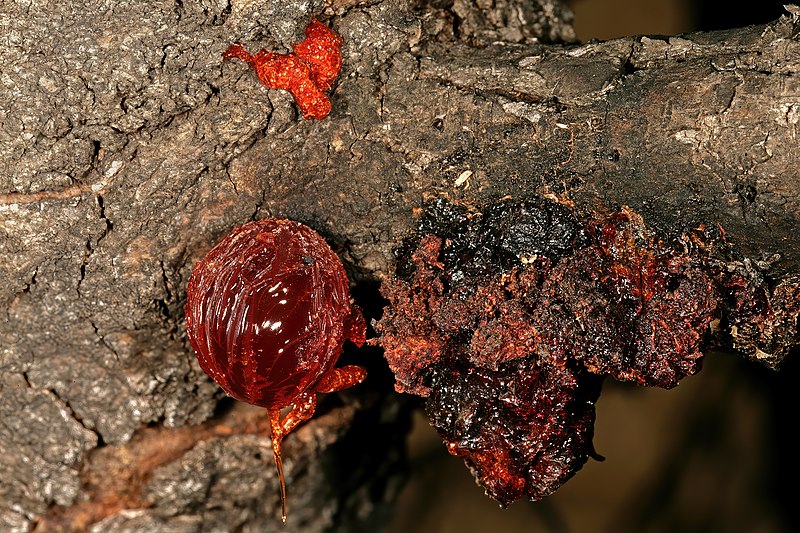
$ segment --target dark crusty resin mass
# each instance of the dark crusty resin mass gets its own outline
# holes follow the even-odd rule
[[[282,438],[314,413],[317,392],[334,392],[361,382],[366,376],[364,369],[356,366],[333,368],[347,339],[361,346],[365,340],[365,322],[359,309],[351,303],[348,280],[341,261],[321,236],[303,224],[283,219],[263,219],[236,228],[210,251],[195,267],[187,288],[186,323],[188,337],[202,369],[232,397],[268,409],[271,423],[274,454],[281,480],[281,496],[285,500],[280,448]],[[281,408],[294,406],[283,421],[280,415]]]
[[[800,306],[800,289],[790,281],[771,288],[766,278],[727,244],[718,226],[701,226],[670,243],[657,238],[647,229],[642,218],[626,207],[584,216],[565,202],[535,197],[523,200],[504,199],[479,211],[441,200],[430,204],[419,219],[419,230],[398,252],[397,276],[384,282],[381,291],[389,302],[376,328],[399,391],[424,396],[426,413],[452,454],[462,458],[489,495],[505,505],[521,498],[540,500],[569,479],[593,454],[592,437],[596,402],[604,376],[648,386],[669,388],[699,370],[704,348],[725,344],[767,361],[778,359],[799,340],[797,318]]]

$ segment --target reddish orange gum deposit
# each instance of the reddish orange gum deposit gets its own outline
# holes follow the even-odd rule
[[[294,51],[287,54],[278,54],[261,49],[256,55],[250,55],[240,43],[231,44],[223,55],[223,60],[234,58],[247,62],[253,67],[262,83],[268,88],[288,90],[292,95],[305,118],[323,119],[331,112],[331,103],[324,91],[328,90],[338,75],[341,67],[341,48],[343,41],[341,37],[317,20],[313,19],[305,31],[306,38],[294,46]]]
[[[200,367],[232,397],[268,409],[274,458],[280,484],[281,520],[286,523],[286,490],[281,448],[283,438],[312,416],[315,410],[317,393],[331,393],[356,385],[366,378],[366,369],[352,365],[335,367],[346,340],[360,347],[366,339],[366,324],[360,310],[351,302],[348,279],[341,261],[322,237],[308,227],[294,221],[267,218],[237,227],[194,266],[186,291],[186,317],[187,337],[196,354]],[[290,406],[291,410],[282,418],[280,410]]]

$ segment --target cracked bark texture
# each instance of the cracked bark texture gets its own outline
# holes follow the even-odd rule
[[[798,143],[800,104],[798,17],[790,14],[767,26],[666,38],[635,37],[575,45],[569,10],[556,0],[475,2],[347,0],[147,2],[42,2],[17,0],[0,6],[0,280],[4,315],[0,327],[0,530],[76,528],[191,531],[200,527],[277,529],[277,495],[258,413],[216,409],[221,395],[196,364],[183,331],[184,289],[194,263],[231,228],[254,218],[280,215],[306,223],[327,237],[366,296],[375,298],[374,282],[391,273],[396,245],[414,226],[413,213],[426,199],[439,196],[477,205],[508,195],[556,194],[588,212],[602,204],[627,204],[665,239],[703,224],[721,224],[729,241],[776,280],[790,279],[800,271]],[[381,514],[381,500],[392,495],[391,468],[400,461],[401,410],[376,392],[365,401],[350,396],[287,440],[290,500],[290,527],[318,532]],[[344,67],[332,91],[333,113],[323,121],[302,120],[287,93],[265,90],[245,64],[221,61],[222,50],[236,40],[253,49],[288,51],[315,14],[344,36]],[[332,485],[344,441],[361,486],[344,493]],[[355,437],[392,428],[378,448]]]

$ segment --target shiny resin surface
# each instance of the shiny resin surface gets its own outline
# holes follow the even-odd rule
[[[281,495],[285,497],[280,451],[282,438],[314,413],[317,392],[333,392],[357,384],[365,378],[366,372],[359,366],[334,367],[346,339],[362,346],[365,340],[366,326],[361,312],[350,300],[348,280],[341,261],[321,236],[305,225],[285,219],[263,219],[236,228],[210,251],[195,267],[187,288],[186,323],[188,337],[202,369],[232,397],[268,409],[272,430],[273,448],[281,482]],[[282,421],[281,408],[294,406]]]

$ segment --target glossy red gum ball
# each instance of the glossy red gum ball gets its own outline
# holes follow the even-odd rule
[[[367,372],[359,366],[334,367],[347,339],[360,346],[365,342],[366,326],[359,308],[351,303],[348,280],[341,261],[320,235],[301,223],[282,219],[264,219],[237,227],[196,264],[187,287],[186,324],[188,337],[202,369],[233,398],[267,408],[270,418],[274,457],[281,485],[282,519],[286,521],[285,488],[281,457],[282,438],[314,414],[317,392],[333,392],[361,383]],[[285,419],[281,420],[281,408],[294,406]]]

